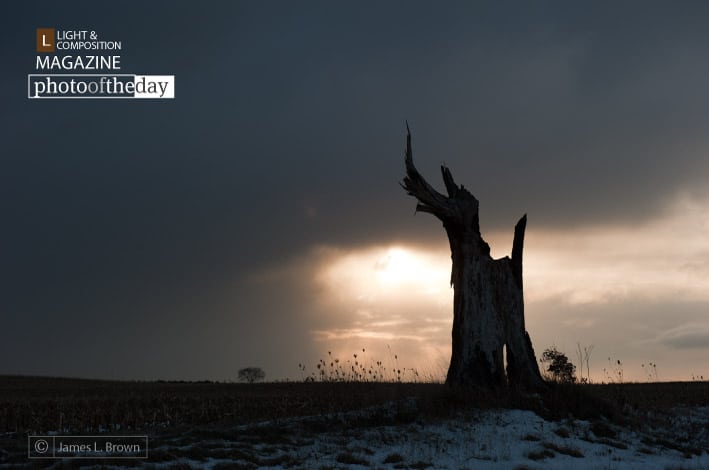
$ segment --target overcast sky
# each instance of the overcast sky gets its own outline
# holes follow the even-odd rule
[[[372,361],[396,354],[402,364],[434,375],[444,373],[449,359],[453,293],[448,286],[450,256],[441,223],[426,214],[414,215],[415,201],[401,190],[406,119],[412,127],[415,163],[432,184],[442,187],[438,166],[444,163],[480,201],[481,228],[497,257],[510,253],[513,225],[524,212],[528,214],[525,272],[527,322],[537,353],[554,344],[574,359],[576,344],[595,345],[590,373],[600,381],[610,361],[622,360],[626,377],[646,381],[645,363],[656,362],[659,379],[690,379],[692,375],[709,376],[709,157],[709,55],[708,4],[701,2],[543,2],[299,2],[130,2],[119,5],[103,2],[12,2],[2,5],[0,97],[0,373],[140,379],[233,379],[241,366],[260,365],[272,379],[301,377],[298,362],[311,369],[329,350],[343,359],[366,347]],[[122,40],[121,73],[176,75],[176,100],[28,100],[26,94],[27,74],[35,72],[35,28],[95,30],[105,39]]]

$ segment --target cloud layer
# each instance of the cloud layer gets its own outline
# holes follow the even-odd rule
[[[542,345],[557,337],[574,344],[558,321],[588,307],[601,316],[613,305],[638,304],[638,322],[652,324],[660,306],[686,313],[684,301],[703,306],[707,268],[706,233],[708,96],[705,92],[709,35],[705,23],[709,7],[703,4],[577,5],[432,4],[424,2],[348,5],[327,3],[200,6],[189,2],[142,5],[141,15],[90,2],[8,5],[0,46],[8,73],[0,77],[2,256],[0,264],[0,356],[17,358],[0,366],[0,372],[87,376],[217,378],[234,377],[237,366],[260,363],[274,376],[287,376],[293,364],[322,354],[314,330],[361,338],[371,325],[422,349],[444,347],[447,328],[425,320],[445,318],[445,306],[420,304],[417,289],[379,298],[376,308],[356,299],[335,304],[327,283],[318,277],[325,260],[358,263],[378,248],[407,247],[447,260],[445,237],[438,222],[413,214],[414,202],[396,185],[403,175],[404,119],[412,124],[416,164],[434,185],[442,162],[481,200],[481,228],[503,255],[515,221],[525,212],[530,215],[527,274],[529,320]],[[21,89],[34,61],[31,41],[38,26],[95,29],[124,42],[123,63],[129,73],[176,74],[177,99],[168,103],[28,101]],[[704,343],[667,337],[654,328],[657,346]],[[688,313],[669,328],[704,321]],[[164,37],[179,38],[179,47],[164,47]],[[351,287],[344,279],[338,289],[344,296]]]

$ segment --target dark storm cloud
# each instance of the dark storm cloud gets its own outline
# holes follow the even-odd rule
[[[103,344],[108,355],[133,348],[153,357],[137,375],[158,375],[162,356],[180,358],[195,372],[214,355],[252,354],[257,343],[239,339],[270,317],[274,344],[300,344],[287,332],[308,330],[301,313],[291,314],[304,286],[293,281],[251,292],[242,285],[249,273],[282,264],[317,244],[356,245],[416,238],[444,241],[438,222],[413,215],[414,201],[401,191],[404,118],[413,124],[415,161],[430,181],[440,187],[437,164],[448,163],[457,179],[480,198],[483,229],[510,227],[526,211],[533,225],[601,224],[652,217],[678,189],[693,191],[706,183],[705,129],[708,123],[706,4],[594,4],[593,8],[561,3],[538,6],[501,3],[437,5],[411,2],[357,5],[322,3],[216,4],[134,3],[115,10],[110,4],[37,2],[6,5],[2,31],[2,168],[0,172],[2,317],[4,357],[15,356],[29,341],[38,351],[5,370],[52,373],[43,361],[49,351],[70,362]],[[122,42],[125,73],[176,74],[176,100],[168,102],[30,101],[23,96],[26,77],[34,68],[34,27],[92,28]],[[200,357],[180,348],[190,331],[204,332],[203,344],[218,336]],[[233,317],[233,341],[215,326]],[[117,320],[122,326],[107,333],[104,325]],[[96,364],[76,374],[99,374]]]

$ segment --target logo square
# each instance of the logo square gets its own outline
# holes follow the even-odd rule
[[[37,28],[36,33],[36,50],[38,53],[55,52],[55,28]]]

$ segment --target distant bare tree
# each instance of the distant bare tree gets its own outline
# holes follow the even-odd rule
[[[265,376],[265,372],[261,368],[257,367],[248,367],[239,370],[238,375],[238,379],[243,382],[247,382],[251,384],[255,382],[264,380]]]

